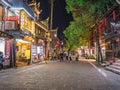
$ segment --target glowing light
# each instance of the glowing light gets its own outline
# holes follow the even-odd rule
[[[5,15],[4,20],[19,20],[20,19],[19,16],[6,16]]]
[[[32,22],[32,23],[31,27],[32,26],[31,28],[31,32],[34,36],[35,34],[35,24],[33,20]]]
[[[16,41],[24,43],[32,43],[21,39],[16,39]]]
[[[33,28],[32,21],[30,17],[29,17],[25,11],[21,11],[21,29],[23,30],[27,30],[31,32],[33,35],[34,31],[32,30]]]

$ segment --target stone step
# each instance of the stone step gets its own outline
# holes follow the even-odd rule
[[[120,74],[120,60],[116,60],[113,64],[112,62],[112,65],[106,66],[105,69],[109,70],[115,73]]]
[[[113,65],[118,66],[120,67],[120,63],[115,62],[114,64],[113,62]]]
[[[112,65],[111,65],[108,67],[114,68],[120,70],[120,66]]]
[[[120,63],[120,60],[117,60],[114,62],[119,63]]]
[[[115,73],[119,74],[120,76],[120,70],[109,66],[108,66],[104,68]]]

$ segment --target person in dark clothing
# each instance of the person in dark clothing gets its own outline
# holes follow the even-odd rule
[[[57,57],[56,51],[54,49],[53,54],[53,61],[55,61]]]
[[[77,51],[76,56],[76,61],[78,61],[79,55]]]
[[[3,69],[3,52],[0,51],[0,70]]]
[[[68,52],[65,52],[65,56],[67,61],[68,61]]]
[[[72,53],[70,51],[69,54],[68,54],[70,62],[72,62]]]
[[[60,61],[63,61],[63,52],[60,52]]]

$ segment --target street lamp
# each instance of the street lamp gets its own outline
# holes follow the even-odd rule
[[[54,8],[54,4],[55,0],[49,0],[51,10],[50,11],[50,25],[49,29],[52,30],[53,26],[53,16]]]
[[[54,37],[57,37],[57,34],[54,34]]]

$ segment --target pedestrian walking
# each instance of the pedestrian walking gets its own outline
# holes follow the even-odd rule
[[[56,52],[54,49],[53,54],[53,61],[55,61],[57,57]]]
[[[0,70],[3,69],[3,52],[0,51]]]
[[[68,60],[68,52],[66,50],[65,55],[67,62]]]
[[[68,55],[70,62],[72,62],[72,53],[70,51]]]
[[[76,61],[78,61],[79,55],[77,51],[75,55],[76,57]]]
[[[46,65],[47,63],[47,58],[44,57],[44,61]]]
[[[62,50],[60,53],[60,61],[63,61],[63,56],[64,54]]]

